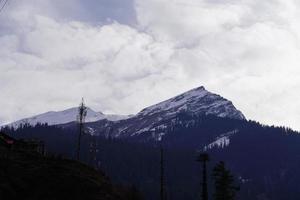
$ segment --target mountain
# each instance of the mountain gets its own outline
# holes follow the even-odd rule
[[[27,123],[33,126],[37,124],[38,123],[46,123],[50,125],[64,124],[67,123],[76,121],[76,118],[78,114],[78,108],[74,107],[66,110],[60,111],[52,111],[41,114],[31,117],[19,120],[7,125],[10,126],[17,127],[21,124],[25,124]],[[130,117],[131,116],[123,115],[108,115],[104,114],[101,112],[97,112],[91,109],[92,108],[87,108],[87,111],[86,122],[92,122],[104,119],[107,119],[111,121],[116,121]]]
[[[246,119],[242,112],[235,108],[232,102],[216,94],[209,92],[202,86],[201,86],[159,103],[145,108],[135,115],[106,115],[100,112],[96,112],[89,108],[88,109],[86,120],[86,131],[92,135],[103,135],[107,137],[117,137],[121,138],[132,137],[138,137],[142,140],[160,140],[165,133],[165,130],[173,126],[178,115],[186,114],[195,116],[213,116],[240,120],[244,120]],[[12,123],[11,126],[16,127],[23,123],[28,123],[35,126],[38,122],[43,123],[47,123],[50,125],[60,125],[64,127],[75,127],[75,122],[78,110],[76,108],[72,108],[67,110],[58,112],[49,112]],[[194,123],[192,119],[190,123]]]
[[[139,117],[146,117],[159,115],[162,118],[168,118],[175,115],[180,112],[186,112],[191,113],[195,115],[212,115],[220,117],[236,119],[241,119],[242,121],[246,117],[238,110],[234,106],[230,101],[216,94],[212,93],[208,91],[202,86],[191,90],[172,98],[152,106],[146,108],[136,115]]]
[[[236,109],[232,102],[216,94],[209,92],[203,87],[198,87],[160,103],[153,105],[144,109],[137,114],[127,119],[112,122],[108,120],[99,120],[99,121],[86,124],[87,132],[93,135],[101,135],[120,138],[133,137],[139,138],[142,140],[160,140],[163,135],[166,134],[166,130],[173,126],[178,115],[185,115],[194,116],[189,123],[194,123],[194,118],[201,116],[211,116],[241,120],[246,120],[245,116],[240,111]]]

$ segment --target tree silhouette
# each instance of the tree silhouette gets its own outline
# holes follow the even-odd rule
[[[213,176],[215,187],[214,200],[234,200],[235,198],[236,193],[239,189],[238,187],[234,185],[234,178],[230,171],[225,168],[225,163],[222,161],[221,161],[214,167],[213,172]]]
[[[202,188],[201,199],[204,200],[208,200],[208,196],[207,181],[207,163],[209,160],[209,155],[206,153],[201,153],[197,159],[197,161],[202,163]]]
[[[83,134],[84,130],[84,126],[85,118],[87,114],[87,108],[84,103],[84,99],[82,97],[82,103],[81,101],[80,105],[78,109],[78,112],[77,121],[79,125],[78,144],[77,147],[77,154],[76,156],[77,160],[80,160],[80,154],[81,142],[81,138]]]
[[[165,200],[165,188],[164,173],[164,151],[162,145],[160,148],[160,198],[161,200]]]

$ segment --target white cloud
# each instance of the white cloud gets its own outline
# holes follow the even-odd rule
[[[300,97],[296,92],[300,87],[299,75],[300,71],[298,64],[300,63],[299,38],[299,15],[297,11],[300,3],[290,0],[254,1],[247,0],[243,1],[227,0],[214,1],[210,0],[203,1],[189,0],[185,1],[177,0],[137,0],[137,12],[139,27],[160,41],[174,45],[175,55],[172,61],[178,65],[183,67],[188,76],[187,82],[198,80],[212,90],[232,100],[245,114],[249,118],[258,120],[265,123],[286,125],[291,126],[300,130],[298,123],[300,119],[299,101]]]
[[[5,104],[1,114],[7,121],[49,110],[56,110],[76,105],[83,95],[89,104],[97,109],[109,112],[131,113],[136,112],[146,104],[152,102],[155,91],[162,88],[155,86],[157,81],[168,82],[169,73],[163,73],[164,70],[168,70],[167,62],[172,54],[173,50],[167,46],[154,41],[151,36],[139,32],[131,27],[114,22],[108,25],[96,26],[76,21],[66,22],[59,22],[51,18],[35,14],[21,17],[15,16],[11,19],[14,23],[7,27],[11,32],[0,37],[1,50],[0,71],[1,92],[3,97],[1,102]],[[136,102],[137,95],[146,96],[150,97],[142,101]],[[23,22],[30,20],[29,25]]]
[[[95,9],[91,14],[85,9],[95,7],[97,1],[66,1],[62,4],[57,4],[57,1],[45,1],[29,0],[24,3],[10,5],[0,17],[0,82],[2,111],[0,117],[4,122],[50,110],[57,110],[76,105],[83,95],[86,99],[88,104],[98,110],[123,114],[134,113],[147,106],[202,84],[209,89],[230,99],[249,118],[258,120],[265,123],[287,125],[300,130],[298,123],[300,119],[300,96],[296,93],[300,89],[299,70],[300,57],[299,44],[300,29],[298,9],[300,4],[292,0],[272,0],[268,1],[236,0],[136,0],[134,8],[132,0],[126,0],[131,7],[119,2],[119,4],[102,0],[101,9],[122,10],[122,12],[107,12],[98,16]]]

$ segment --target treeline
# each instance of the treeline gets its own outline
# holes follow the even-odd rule
[[[236,130],[235,134],[230,136],[230,145],[222,149],[216,147],[208,150],[211,159],[207,164],[208,174],[207,178],[208,198],[213,199],[215,194],[216,182],[212,175],[215,167],[223,160],[226,164],[225,171],[230,170],[237,177],[232,187],[241,186],[235,199],[251,200],[259,198],[276,200],[295,199],[300,198],[299,185],[300,178],[299,167],[300,138],[298,133],[287,128],[281,127],[280,128],[264,126],[256,122],[218,118],[212,116],[198,117],[181,114],[176,119],[172,125],[165,130],[166,134],[162,143],[164,149],[165,181],[165,193],[167,199],[176,200],[191,200],[200,199],[202,192],[201,186],[202,180],[201,165],[194,160],[206,145],[216,140],[220,135]],[[118,140],[113,138],[98,137],[86,135],[82,139],[82,148],[81,157],[83,161],[95,167],[101,168],[115,182],[128,185],[132,184],[142,192],[148,200],[156,200],[160,198],[160,145],[155,142],[143,141],[138,138],[134,138]],[[71,158],[75,158],[74,148],[76,150],[77,132],[76,127],[69,129],[38,124],[35,128],[25,125],[17,129],[5,128],[6,132],[18,138],[37,138],[45,141],[48,151]],[[90,146],[91,140],[95,144],[92,155]]]
[[[86,134],[82,139],[82,150],[81,155],[82,161],[96,168],[102,169],[118,183],[131,186],[133,192],[136,196],[132,199],[140,199],[142,198],[138,191],[141,190],[144,195],[149,199],[158,199],[159,193],[161,163],[159,163],[160,150],[157,145],[152,146],[139,143],[133,143],[127,140],[120,140],[112,138],[107,139],[100,137],[94,137]],[[182,152],[174,151],[168,147],[164,147],[165,171],[164,177],[165,181],[164,185],[165,189],[163,199],[179,199],[177,198],[196,199],[202,193],[200,185],[201,173],[200,175],[201,166],[197,164],[195,159],[196,152]],[[18,128],[6,127],[1,130],[16,138],[30,139],[34,138],[46,141],[46,148],[51,154],[55,155],[59,158],[64,157],[74,159],[76,156],[74,149],[76,149],[76,130],[65,129],[57,126],[49,126],[46,124],[38,124],[33,127],[28,124],[23,124]],[[194,163],[196,175],[189,177],[198,181],[189,180],[182,171],[174,177],[174,171],[171,163],[176,162],[175,160],[179,158],[181,160],[188,153],[192,159],[186,158]],[[211,191],[211,194],[215,193],[215,195],[223,192],[226,197],[226,192],[230,190],[230,184],[228,181],[228,188],[224,192],[217,185],[217,181],[226,181],[225,166],[224,169],[219,171],[219,177],[215,174],[210,176],[216,183],[215,189]],[[96,149],[96,160],[93,159],[93,155],[90,147],[91,141],[96,141],[97,146]],[[180,166],[179,163],[174,164],[177,171]],[[225,200],[230,200],[235,198],[227,199]],[[189,184],[191,188],[188,188]]]

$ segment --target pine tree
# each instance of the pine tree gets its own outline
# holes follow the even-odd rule
[[[236,195],[236,193],[239,189],[236,185],[235,187],[234,178],[232,174],[231,176],[231,172],[225,168],[225,163],[222,161],[221,161],[214,167],[213,171],[213,175],[214,183],[215,187],[214,200],[234,200]]]

